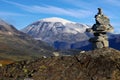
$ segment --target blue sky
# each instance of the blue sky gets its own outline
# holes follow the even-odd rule
[[[120,33],[120,0],[0,0],[0,18],[8,22],[13,25],[18,29],[22,29],[31,23],[41,19],[43,18],[52,17],[59,17],[70,20],[76,22],[82,23],[84,24],[93,25],[95,23],[94,16],[97,12],[97,8],[99,7],[103,9],[103,13],[109,17],[110,19],[111,24],[115,29],[115,33]]]

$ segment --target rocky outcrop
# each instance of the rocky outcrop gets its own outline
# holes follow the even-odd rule
[[[120,51],[110,48],[104,48],[102,49],[97,49],[93,51],[89,51],[84,53],[80,53],[79,55],[71,56],[55,57],[47,58],[41,58],[36,60],[26,61],[19,62],[8,65],[4,67],[0,68],[0,73],[4,73],[2,74],[0,74],[0,78],[4,80],[19,80],[19,79],[23,80],[27,78],[35,80],[120,80]]]
[[[102,13],[102,9],[100,8],[98,8],[98,12],[96,16],[95,14],[95,19],[96,23],[92,26],[93,27],[88,29],[85,31],[92,32],[94,35],[95,36],[89,39],[89,41],[92,43],[93,47],[92,45],[93,49],[100,48],[102,48],[109,47],[109,43],[107,33],[109,32],[113,32],[113,28],[110,24],[110,22],[109,18]]]

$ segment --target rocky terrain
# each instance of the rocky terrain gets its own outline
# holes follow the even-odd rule
[[[0,75],[0,80],[29,80],[27,79],[34,80],[120,80],[120,51],[110,48],[104,48],[102,49],[98,49],[91,51],[81,53],[77,55],[71,56],[63,56],[55,57],[41,58],[32,60],[22,61],[14,63],[11,64],[0,68],[0,73],[3,73],[1,74]]]

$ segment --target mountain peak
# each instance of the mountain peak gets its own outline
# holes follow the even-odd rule
[[[0,20],[0,34],[10,35],[14,35],[12,34],[16,35],[20,33],[14,26],[1,19]]]
[[[56,17],[52,17],[50,18],[45,18],[35,22],[29,25],[21,31],[23,31],[23,32],[28,34],[35,38],[35,39],[40,40],[41,40],[48,43],[50,45],[51,45],[57,49],[60,48],[60,47],[56,47],[61,45],[61,48],[62,48],[64,47],[60,44],[58,43],[56,42],[61,42],[67,46],[63,46],[67,48],[65,49],[71,48],[70,46],[75,42],[87,40],[85,39],[88,39],[88,37],[85,32],[86,28],[88,28],[88,26],[84,24],[79,24],[81,23],[74,22],[64,19]],[[66,43],[63,43],[64,42]]]
[[[51,17],[49,18],[45,18],[40,20],[47,22],[60,22],[64,24],[69,23],[76,23],[62,18],[55,17]]]

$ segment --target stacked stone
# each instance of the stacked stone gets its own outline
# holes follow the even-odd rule
[[[110,24],[110,22],[109,18],[105,16],[102,12],[101,8],[98,8],[98,12],[96,16],[95,14],[95,19],[96,23],[92,26],[92,28],[87,29],[87,32],[92,32],[94,35],[94,37],[89,39],[90,43],[91,41],[93,45],[93,49],[100,48],[109,47],[108,37],[107,36],[107,32],[113,32],[113,28]]]

